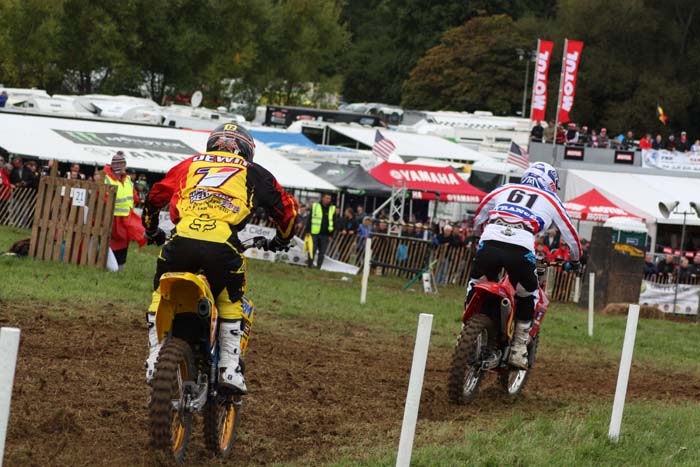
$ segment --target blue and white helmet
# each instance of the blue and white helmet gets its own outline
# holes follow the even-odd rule
[[[521,184],[529,185],[554,193],[560,188],[558,175],[554,167],[548,163],[540,162],[533,163],[526,169],[521,178]]]

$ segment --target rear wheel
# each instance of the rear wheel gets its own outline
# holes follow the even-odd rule
[[[514,369],[510,369],[504,372],[499,375],[499,382],[507,394],[514,397],[520,394],[528,380],[531,371],[534,365],[536,355],[539,333],[529,342],[528,347],[528,370]]]
[[[454,352],[448,380],[448,397],[450,402],[456,404],[464,404],[473,399],[485,374],[481,369],[482,357],[482,349],[488,345],[489,340],[493,340],[495,329],[492,321],[487,315],[477,314],[468,320],[461,332]]]
[[[205,440],[207,448],[218,456],[225,457],[230,455],[236,439],[237,430],[240,422],[240,413],[242,406],[242,401],[240,396],[226,396],[218,395],[215,399],[209,400],[206,405],[204,411],[204,426]]]
[[[178,464],[183,464],[191,433],[192,413],[186,410],[185,383],[194,380],[196,372],[192,350],[186,342],[177,338],[169,338],[161,349],[156,366],[155,375],[151,383],[152,391],[149,406],[150,428],[152,442],[155,447],[171,453]]]

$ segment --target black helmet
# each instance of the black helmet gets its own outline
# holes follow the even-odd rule
[[[248,161],[252,161],[254,156],[255,148],[255,144],[253,138],[245,128],[236,123],[227,123],[218,126],[211,132],[207,141],[206,151],[223,151],[238,155]]]

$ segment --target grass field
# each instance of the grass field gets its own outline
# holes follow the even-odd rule
[[[487,403],[491,393],[488,389],[474,403],[476,408],[446,406],[440,416],[421,410],[412,465],[430,466],[477,465],[567,466],[572,465],[700,465],[700,361],[697,357],[700,334],[697,324],[655,320],[640,320],[628,399],[619,444],[611,444],[606,437],[625,322],[625,317],[597,315],[594,338],[586,336],[586,314],[571,305],[553,304],[544,322],[538,363],[524,397],[501,404]],[[342,276],[288,265],[250,261],[248,294],[256,304],[255,332],[289,335],[332,348],[334,340],[359,330],[367,346],[398,348],[404,353],[412,349],[418,312],[434,313],[433,331],[429,361],[439,375],[449,363],[450,350],[458,330],[464,290],[450,287],[441,288],[438,295],[427,296],[416,289],[401,293],[402,279],[371,276],[367,306],[359,305],[359,276],[341,281]],[[101,317],[109,309],[109,319],[126,324],[141,320],[149,299],[157,249],[150,247],[141,250],[131,249],[125,271],[110,273],[88,268],[0,256],[0,323],[13,323],[13,316],[3,317],[3,310],[15,302],[31,303],[41,313],[57,320],[77,320],[87,312]],[[401,418],[382,422],[381,433],[349,439],[323,454],[309,450],[280,461],[280,465],[394,465]],[[28,236],[28,232],[0,226],[0,250],[5,252],[14,241]],[[447,398],[439,382],[428,388],[429,408],[433,399]],[[409,374],[399,392],[405,395]],[[377,350],[376,360],[384,355]],[[352,424],[352,419],[337,423]]]

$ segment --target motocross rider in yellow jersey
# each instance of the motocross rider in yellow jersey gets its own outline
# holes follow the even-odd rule
[[[146,361],[146,374],[148,382],[152,379],[161,344],[156,334],[155,315],[160,301],[159,282],[161,275],[167,272],[197,272],[202,269],[210,284],[220,316],[218,335],[220,350],[219,369],[220,373],[219,384],[245,395],[247,390],[240,363],[240,350],[243,321],[242,299],[246,282],[246,262],[237,235],[256,208],[263,208],[277,225],[277,235],[267,243],[267,249],[275,250],[286,247],[292,237],[299,205],[293,196],[283,190],[270,172],[253,162],[255,147],[254,140],[246,129],[238,124],[228,123],[215,128],[208,138],[206,152],[193,155],[172,168],[163,180],[153,186],[146,201],[143,213],[143,222],[148,240],[159,245],[165,241],[165,234],[158,226],[160,209],[170,203],[170,216],[176,226],[173,234],[163,247],[158,258],[154,282],[153,300],[147,314],[149,329],[149,355]]]

